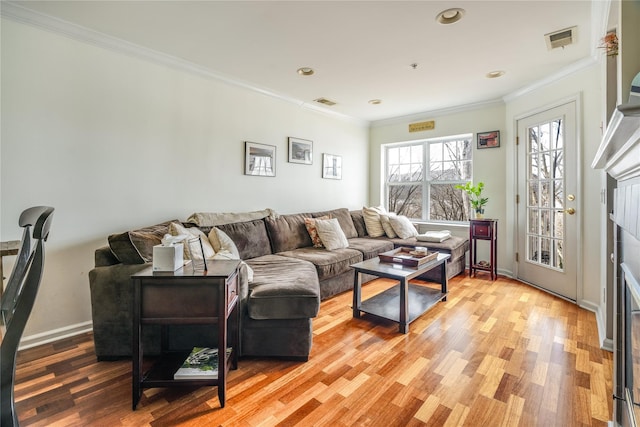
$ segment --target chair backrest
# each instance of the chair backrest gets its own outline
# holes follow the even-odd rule
[[[19,220],[19,224],[24,230],[19,252],[0,304],[0,320],[4,325],[4,331],[0,348],[0,427],[11,426],[17,426],[18,422],[14,407],[13,389],[18,346],[33,306],[42,276],[44,264],[44,243],[48,238],[51,221],[54,208],[43,206],[29,208],[21,213]]]

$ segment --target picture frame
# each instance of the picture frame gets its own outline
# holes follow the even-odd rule
[[[325,153],[323,154],[322,171],[322,178],[329,179],[334,179],[338,180],[342,179],[342,156]]]
[[[313,160],[313,141],[292,137],[288,137],[288,161],[291,163],[295,163],[311,165]]]
[[[477,148],[479,149],[500,147],[500,133],[499,129],[494,131],[484,132],[477,133]]]
[[[245,141],[245,175],[257,176],[276,177],[276,146]]]

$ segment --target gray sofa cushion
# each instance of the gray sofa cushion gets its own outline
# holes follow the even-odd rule
[[[345,208],[341,208],[328,211],[312,213],[311,215],[315,218],[324,216],[329,215],[333,218],[337,219],[339,223],[341,228],[348,239],[358,237],[358,233],[355,227],[349,211]]]
[[[313,245],[312,241],[305,225],[305,218],[312,218],[311,214],[307,213],[301,213],[299,214],[280,215],[278,218],[266,218],[265,222],[269,236],[271,240],[272,248],[273,253],[278,253],[304,247],[309,247]]]
[[[234,242],[238,249],[240,258],[244,260],[272,254],[271,247],[264,220],[259,219],[251,221],[227,224],[216,226],[221,230],[225,232]]]
[[[322,248],[307,247],[279,253],[278,255],[305,260],[311,262],[316,268],[318,279],[322,281],[328,278],[336,276],[350,269],[350,265],[362,261],[363,257],[361,252],[357,250],[347,248],[334,250],[330,251]]]
[[[249,284],[248,313],[252,319],[299,319],[315,317],[318,313],[320,301],[320,292],[318,280],[314,266],[308,262],[298,259],[274,255],[268,255],[251,259],[245,262],[254,270],[254,281]]]
[[[163,236],[169,232],[169,225],[173,222],[180,222],[177,220],[173,220],[151,226],[118,234],[113,234],[108,237],[108,243],[115,257],[123,264],[142,264],[147,262],[151,262],[153,254],[153,246],[160,244]]]
[[[390,241],[386,240],[370,238],[361,238],[358,237],[349,239],[349,248],[358,250],[363,253],[364,261],[378,256],[380,253],[392,250],[394,248],[394,244]]]

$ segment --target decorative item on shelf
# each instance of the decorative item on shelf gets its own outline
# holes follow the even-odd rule
[[[605,49],[607,56],[618,56],[619,47],[618,38],[615,32],[608,32],[601,40],[601,44],[599,48]]]
[[[482,192],[484,188],[484,182],[479,182],[475,186],[470,183],[472,182],[468,182],[463,185],[458,183],[455,188],[465,191],[468,195],[469,201],[474,212],[475,218],[479,219],[484,218],[484,207],[488,202],[489,199],[486,197],[482,197]]]

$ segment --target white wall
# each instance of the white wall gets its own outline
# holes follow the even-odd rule
[[[95,46],[3,18],[2,23],[2,76],[1,209],[1,240],[18,239],[21,235],[16,223],[20,212],[31,205],[50,205],[56,208],[47,250],[45,276],[25,336],[44,338],[91,321],[88,272],[93,266],[94,249],[106,244],[107,235],[173,218],[184,219],[194,211],[247,211],[270,207],[281,213],[321,210],[340,207],[359,208],[368,201],[368,130],[364,125],[330,117],[283,100]],[[277,174],[276,178],[244,176],[244,144],[244,140],[277,146]],[[313,140],[314,155],[313,165],[287,163],[287,136]],[[321,179],[321,153],[343,155],[343,180]],[[13,261],[6,259],[5,269],[10,270]]]
[[[370,200],[373,205],[380,204],[383,197],[383,190],[381,172],[381,162],[382,144],[418,140],[469,133],[473,133],[473,179],[474,183],[481,181],[485,183],[485,193],[489,200],[485,212],[485,217],[498,219],[498,269],[503,274],[511,274],[511,265],[507,261],[504,238],[505,220],[505,177],[506,147],[511,144],[504,133],[505,127],[505,105],[501,102],[494,102],[485,105],[434,114],[425,113],[422,117],[416,116],[376,122],[372,126],[370,132],[371,157],[370,180]],[[476,133],[501,130],[501,147],[494,148],[476,149]],[[408,124],[433,119],[435,124],[434,130],[409,133]],[[450,229],[456,235],[468,237],[468,224],[456,227],[449,224],[441,227],[429,224],[429,229],[444,228]],[[481,242],[478,246],[479,259],[488,259],[489,255],[488,245],[483,246]]]

